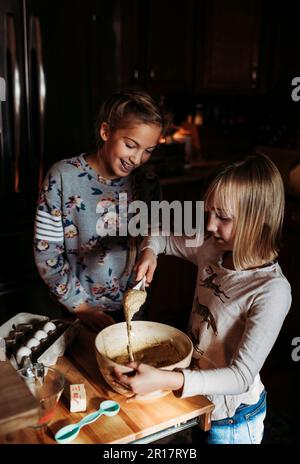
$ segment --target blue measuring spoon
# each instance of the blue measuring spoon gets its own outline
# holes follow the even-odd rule
[[[95,421],[102,415],[111,416],[117,415],[120,409],[120,405],[115,401],[109,400],[101,402],[100,406],[98,410],[87,415],[83,418],[77,423],[68,425],[61,428],[55,435],[55,439],[58,443],[65,444],[70,442],[74,440],[77,436],[79,432],[82,427]]]

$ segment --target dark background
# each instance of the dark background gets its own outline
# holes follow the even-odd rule
[[[300,8],[296,2],[287,1],[278,5],[262,0],[109,0],[24,0],[0,0],[0,76],[6,78],[7,90],[6,102],[2,102],[3,124],[3,142],[1,147],[0,224],[1,267],[0,272],[0,324],[20,311],[59,316],[62,310],[52,299],[36,271],[32,251],[33,224],[38,187],[48,168],[56,161],[94,148],[94,123],[100,104],[111,92],[123,87],[139,87],[147,90],[166,106],[178,126],[189,116],[193,120],[198,110],[203,114],[203,125],[197,127],[201,149],[193,151],[193,168],[184,169],[184,153],[181,145],[162,148],[151,162],[161,178],[164,198],[170,200],[199,200],[210,176],[219,163],[243,157],[257,149],[270,155],[281,171],[286,187],[286,215],[280,264],[292,287],[293,304],[275,346],[265,364],[262,375],[268,391],[270,412],[266,441],[287,443],[296,441],[295,421],[299,410],[296,376],[300,366],[291,359],[292,339],[299,335],[299,291],[300,193],[290,182],[289,172],[300,162],[300,103],[292,100],[292,79],[300,74],[300,41],[299,28]],[[150,318],[185,329],[194,292],[195,270],[191,265],[171,257],[161,257],[151,292],[149,311]],[[17,62],[20,78],[20,120],[17,126],[14,115],[14,71]],[[43,67],[46,86],[45,111],[42,120],[39,105],[39,62]],[[12,37],[11,18],[15,27],[15,41]],[[40,24],[40,37],[35,27]]]

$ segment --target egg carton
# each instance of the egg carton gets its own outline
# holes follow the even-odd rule
[[[56,364],[58,357],[63,356],[66,348],[72,343],[80,328],[80,323],[79,318],[71,322],[60,319],[51,319],[46,316],[27,313],[19,313],[0,326],[0,337],[5,340],[7,357],[15,368],[19,369],[35,362],[42,363],[46,366],[51,366]],[[45,326],[48,330],[47,337],[38,340],[32,335],[43,336],[43,328],[47,322],[52,324]],[[28,343],[33,345],[29,353],[28,349],[24,349]],[[31,339],[36,339],[35,344]]]

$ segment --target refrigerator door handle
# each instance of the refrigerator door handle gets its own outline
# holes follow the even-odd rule
[[[42,40],[40,20],[35,16],[30,16],[30,31],[29,46],[30,54],[34,51],[36,59],[36,67],[37,91],[38,95],[37,96],[39,136],[39,150],[38,157],[39,161],[38,176],[38,187],[41,187],[43,180],[44,142],[45,105],[46,101],[46,83],[43,62]],[[31,62],[30,67],[32,72],[32,64]]]
[[[4,165],[4,146],[3,135],[2,106],[2,102],[6,101],[6,83],[4,78],[0,76],[0,159],[1,171],[0,180],[1,182],[0,186],[0,191],[1,191],[4,185],[4,170],[5,172]],[[2,183],[3,185],[2,187],[1,185]]]
[[[20,191],[19,185],[20,179],[20,165],[21,143],[21,90],[20,71],[17,56],[17,47],[15,21],[13,15],[9,14],[7,17],[7,47],[10,59],[10,68],[12,83],[13,105],[13,145],[14,149],[13,168],[13,187],[15,193]]]

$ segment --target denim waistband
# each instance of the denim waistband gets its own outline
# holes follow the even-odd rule
[[[241,403],[239,407],[236,409],[235,414],[235,415],[240,413],[245,414],[247,414],[253,411],[253,409],[255,409],[259,407],[265,400],[266,396],[266,392],[267,391],[263,390],[260,395],[258,402],[254,404],[247,404]]]
[[[242,403],[236,410],[234,416],[225,418],[223,419],[216,420],[212,420],[212,425],[217,426],[217,425],[222,426],[232,424],[236,422],[240,422],[238,421],[244,417],[244,416],[253,414],[255,412],[261,408],[262,408],[266,398],[266,392],[264,389],[260,395],[258,402],[254,404],[246,404]]]

